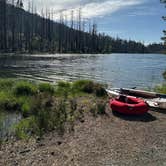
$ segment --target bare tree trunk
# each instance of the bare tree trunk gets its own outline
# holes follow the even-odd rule
[[[12,20],[11,18],[12,24],[12,50],[14,53],[15,49],[15,11],[14,0],[12,0]]]
[[[7,13],[6,6],[6,0],[1,0],[1,6],[2,4],[1,9],[1,18],[2,26],[1,35],[2,39],[1,37],[2,43],[2,49],[4,52],[7,51],[7,21],[6,20],[7,16],[6,18]]]
[[[63,48],[63,31],[64,31],[63,27],[64,23],[63,18],[63,14],[61,11],[60,15],[60,19],[59,28],[59,51],[61,54],[63,50],[62,46]]]
[[[2,6],[3,8],[3,3],[4,2],[0,1],[0,50],[4,49],[3,48],[3,12],[2,14],[3,11]]]

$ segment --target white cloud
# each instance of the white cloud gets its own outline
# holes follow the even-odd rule
[[[89,19],[95,17],[101,17],[115,12],[124,8],[136,5],[138,5],[144,2],[144,0],[46,0],[33,0],[34,5],[37,6],[38,12],[42,11],[40,10],[42,9],[49,8],[54,10],[54,13],[58,13],[61,10],[65,10],[64,14],[69,15],[71,14],[71,10],[78,11],[81,6],[82,12],[82,17],[85,18]],[[25,5],[26,7],[27,9],[27,5]]]
[[[108,1],[97,3],[90,3],[84,6],[82,10],[83,10],[83,16],[88,18],[95,17],[101,17],[105,15],[113,13],[117,11],[126,7],[127,7],[140,4],[141,1],[139,0],[125,0],[127,1],[121,0],[106,0]]]

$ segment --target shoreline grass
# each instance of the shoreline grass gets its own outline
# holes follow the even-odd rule
[[[157,85],[154,89],[155,91],[159,93],[166,94],[166,82],[165,82],[160,85]],[[163,72],[162,76],[163,74],[163,79],[166,81],[166,71],[164,72]]]
[[[41,137],[45,133],[55,130],[62,135],[65,131],[66,125],[71,126],[73,131],[73,125],[75,121],[83,119],[85,113],[90,113],[94,116],[102,115],[105,114],[105,109],[107,102],[107,95],[105,91],[104,85],[99,84],[94,82],[90,80],[79,80],[71,83],[62,81],[58,82],[57,84],[41,83],[32,82],[27,80],[1,79],[0,80],[0,111],[13,112],[20,112],[23,118],[18,124],[14,126],[15,130],[15,134],[17,138],[22,139],[27,139],[32,136]],[[166,84],[156,87],[155,91],[162,93],[166,93]]]
[[[15,130],[15,134],[17,138],[22,139],[27,139],[32,136],[41,137],[45,133],[50,131],[55,130],[60,134],[64,134],[66,123],[73,128],[73,122],[83,117],[83,113],[87,111],[95,116],[99,114],[104,114],[105,108],[106,103],[104,102],[107,97],[104,87],[100,84],[89,80],[79,80],[72,83],[66,82],[61,81],[56,84],[42,83],[38,83],[24,80],[0,79],[0,103],[1,107],[0,111],[4,111],[11,112],[15,111],[20,112],[23,118],[18,124],[14,126]]]

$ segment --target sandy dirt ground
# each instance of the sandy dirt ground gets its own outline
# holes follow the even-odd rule
[[[54,132],[47,134],[42,140],[31,140],[27,142],[23,141],[18,141],[4,145],[0,148],[0,165],[5,166],[18,166],[16,165],[25,166],[65,166],[122,166],[129,165],[133,166],[137,165],[156,166],[166,166],[166,110],[160,111],[150,111],[145,116],[135,117],[126,116],[114,113],[107,107],[107,115],[95,117],[88,115],[80,122],[76,122],[74,132],[70,133],[66,133],[62,136],[59,136]]]

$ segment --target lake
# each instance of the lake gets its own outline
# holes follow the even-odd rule
[[[90,55],[80,54],[58,54],[52,55],[48,54],[44,55],[6,55],[2,54],[4,55],[0,55],[0,78],[26,78],[32,80],[37,80],[44,81],[55,82],[59,80],[67,80],[71,81],[79,79],[90,79],[115,87],[125,87],[132,88],[130,87],[147,88],[153,88],[154,86],[163,82],[162,74],[166,68],[166,55],[158,54],[95,54]]]
[[[14,131],[14,127],[13,125],[17,124],[22,118],[21,114],[16,112],[2,112],[1,110],[0,115],[0,140],[4,138],[9,138],[13,136]]]

